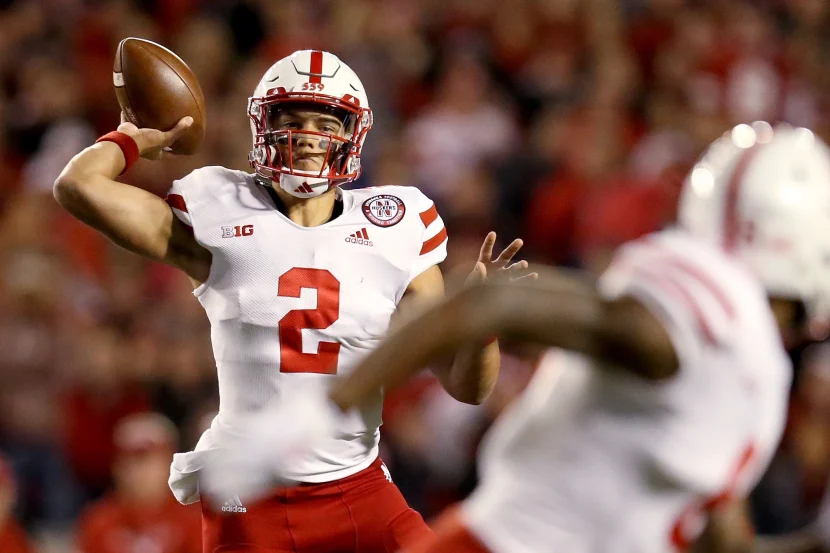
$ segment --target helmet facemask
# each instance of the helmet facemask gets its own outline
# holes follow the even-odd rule
[[[279,93],[260,98],[252,98],[249,102],[249,112],[255,132],[254,147],[250,156],[250,161],[257,174],[272,181],[279,181],[280,187],[297,197],[314,197],[332,188],[355,180],[361,175],[360,152],[365,135],[372,124],[371,112],[354,103],[342,99],[307,93]],[[307,125],[307,120],[313,120],[313,125]]]

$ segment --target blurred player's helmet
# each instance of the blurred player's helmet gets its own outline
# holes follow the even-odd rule
[[[350,182],[358,178],[362,172],[360,154],[367,132],[371,128],[373,119],[364,87],[354,71],[333,54],[326,52],[306,50],[296,52],[272,65],[261,79],[248,103],[248,109],[253,137],[253,148],[248,158],[256,173],[270,182],[278,181],[281,188],[295,196],[303,198],[315,197],[334,187]],[[281,130],[272,128],[272,123],[285,107],[301,107],[325,112],[340,119],[344,125],[343,136],[322,132],[299,130]],[[320,149],[325,149],[324,163],[319,171],[304,171],[293,167],[293,151],[299,136],[316,138]],[[278,145],[288,152],[284,160]]]
[[[679,224],[699,237],[734,253],[760,278],[771,296],[802,300],[810,318],[827,319],[830,314],[830,148],[808,129],[781,125],[774,128],[762,121],[749,125],[738,125],[712,144],[687,177],[679,205]]]

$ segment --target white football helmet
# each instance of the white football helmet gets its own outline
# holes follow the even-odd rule
[[[830,314],[830,148],[808,129],[781,125],[772,128],[768,123],[756,122],[751,125],[740,124],[712,144],[687,177],[681,197],[678,216],[680,225],[698,237],[733,252],[761,279],[770,296],[801,300],[811,320],[826,320]]]
[[[278,181],[281,188],[292,195],[303,198],[315,197],[334,187],[356,180],[362,172],[360,156],[365,137],[372,125],[372,114],[364,87],[354,71],[333,54],[320,51],[302,50],[280,60],[270,67],[261,79],[248,103],[248,110],[253,138],[253,147],[248,159],[256,173],[271,183]],[[281,130],[270,127],[276,113],[287,106],[305,106],[333,114],[344,123],[344,136],[307,130]],[[319,149],[326,151],[324,161],[319,171],[304,171],[293,167],[293,149],[300,137],[316,140]],[[277,146],[278,142],[288,147],[288,154],[284,160]]]

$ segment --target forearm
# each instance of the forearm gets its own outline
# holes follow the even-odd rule
[[[465,291],[446,302],[436,305],[392,331],[379,347],[372,351],[356,369],[346,377],[339,380],[332,391],[331,398],[344,410],[358,406],[377,394],[380,389],[389,390],[417,373],[431,361],[448,356],[465,344],[472,344],[478,335],[478,343],[484,343],[487,333],[463,321],[474,321],[469,316],[472,307],[468,301],[469,291]]]
[[[500,365],[500,356],[499,347],[496,341],[483,346],[475,345],[462,348],[454,357],[446,370],[437,373],[443,386],[453,398],[461,402],[475,405],[480,404],[489,396],[495,386],[498,377]]]
[[[115,196],[127,186],[115,180],[124,167],[125,161],[124,156],[119,146],[111,142],[102,142],[87,148],[75,156],[65,167],[54,184],[54,195],[59,204],[74,216],[91,226],[98,228],[97,222],[100,217],[101,202],[108,198]]]
[[[54,184],[54,195],[58,203],[76,218],[99,231],[119,246],[154,260],[171,263],[175,260],[169,249],[173,232],[177,230],[174,225],[172,212],[162,199],[149,192],[114,180],[124,168],[124,157],[119,146],[111,142],[101,142],[86,149],[74,157],[64,169]]]
[[[515,304],[514,297],[524,285],[486,285],[467,289],[450,299],[428,310],[420,317],[393,332],[381,346],[372,352],[356,370],[337,384],[332,393],[332,398],[341,408],[346,409],[362,404],[381,388],[392,388],[419,371],[431,361],[451,354],[463,347],[476,348],[495,335],[519,336],[524,340],[581,351],[590,350],[590,342],[580,330],[589,327],[596,316],[596,311],[586,297],[573,294],[573,290],[564,286],[560,292],[536,289],[527,303]],[[482,360],[487,365],[483,371],[471,370],[461,358],[456,375],[467,375],[460,380],[481,378],[471,389],[478,387],[483,393],[487,385],[492,386],[498,367],[498,348],[493,344],[485,354],[497,357]],[[536,324],[542,311],[546,319],[544,328]],[[533,313],[527,313],[530,305],[535,305]]]
[[[102,141],[88,147],[72,158],[61,174],[61,178],[82,179],[100,176],[114,181],[125,168],[125,158],[120,147],[116,143],[109,141]]]
[[[678,361],[672,345],[660,323],[638,301],[628,298],[610,303],[603,301],[594,283],[582,275],[570,275],[554,270],[547,278],[540,278],[537,283],[489,284],[470,288],[428,310],[421,316],[398,329],[378,348],[368,355],[358,368],[333,389],[332,399],[345,409],[361,404],[382,388],[390,389],[417,372],[431,361],[451,354],[464,347],[475,347],[493,336],[575,351],[600,361],[604,366],[621,368],[646,379],[657,380],[675,375]]]

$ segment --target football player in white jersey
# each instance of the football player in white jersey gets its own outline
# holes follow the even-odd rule
[[[176,455],[171,467],[170,488],[183,504],[200,500],[200,474],[206,459],[248,433],[257,413],[270,403],[284,404],[298,397],[326,394],[336,375],[348,372],[381,340],[400,305],[442,297],[445,285],[438,264],[446,257],[447,231],[433,203],[416,188],[395,186],[348,191],[339,187],[360,177],[362,147],[373,119],[364,87],[355,73],[333,54],[317,51],[299,51],[273,65],[263,76],[247,106],[254,140],[250,158],[254,173],[205,166],[174,182],[165,202],[151,193],[115,181],[139,156],[156,159],[193,121],[186,117],[171,131],[140,129],[126,122],[75,157],[55,182],[55,197],[68,211],[128,250],[184,270],[193,282],[196,296],[209,316],[220,389],[220,412],[192,452]],[[233,489],[213,507],[202,501],[205,553],[254,547],[272,551],[325,551],[388,552],[430,531],[418,514],[408,507],[377,456],[383,393],[378,392],[358,410],[336,416],[336,431],[316,446],[312,454],[285,468],[297,485],[253,505]],[[498,372],[498,345],[492,341],[477,343],[434,370],[447,392],[460,401],[476,403],[488,396]],[[510,263],[522,242],[514,240],[496,260],[491,259],[495,234],[489,234],[470,280],[482,281],[489,271],[521,274],[527,262]]]
[[[792,369],[781,338],[801,326],[830,316],[830,154],[826,145],[808,130],[759,124],[738,126],[711,146],[688,177],[679,210],[679,226],[624,245],[600,279],[555,269],[524,285],[491,282],[462,291],[396,330],[332,391],[327,401],[347,412],[365,403],[379,388],[392,386],[431,360],[494,335],[551,346],[527,390],[487,434],[480,459],[481,484],[472,495],[436,525],[437,538],[406,550],[421,553],[664,553],[686,550],[698,539],[708,520],[716,520],[755,486],[777,446],[785,422]],[[300,423],[293,413],[273,411],[270,424]],[[316,410],[308,405],[300,413]]]

